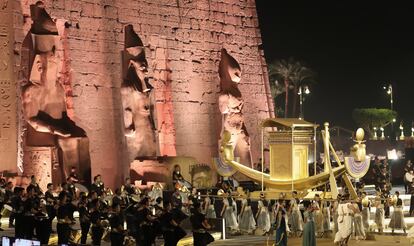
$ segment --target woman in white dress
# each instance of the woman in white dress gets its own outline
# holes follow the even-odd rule
[[[356,240],[365,240],[366,236],[363,224],[362,214],[361,213],[362,208],[362,204],[359,200],[358,202],[353,203],[354,208],[354,231]]]
[[[333,214],[333,234],[335,235],[338,231],[338,212],[337,210],[339,205],[339,201],[341,198],[341,194],[338,194],[337,200],[333,202],[332,206],[331,207],[331,214]]]
[[[215,219],[216,217],[216,213],[214,205],[215,201],[214,198],[210,198],[210,193],[208,193],[204,200],[203,206],[203,210],[207,219]]]
[[[367,197],[367,196],[366,192],[362,192],[361,198],[362,200],[362,213],[361,211],[362,216],[362,220],[365,231],[368,232],[369,230],[370,209],[371,203]]]
[[[257,221],[257,228],[261,229],[263,233],[263,235],[267,234],[270,230],[271,226],[270,219],[270,215],[268,209],[267,202],[265,199],[264,194],[262,194],[260,195],[260,199],[258,202],[258,210],[256,215]]]
[[[394,210],[391,216],[391,221],[390,219],[389,227],[392,228],[392,233],[394,233],[394,230],[397,229],[402,229],[406,234],[406,226],[404,218],[403,208],[403,204],[402,199],[399,198],[399,192],[397,191],[395,192],[396,200],[394,206]]]
[[[330,207],[331,206],[330,202],[326,201],[322,201],[322,206],[323,224],[323,231],[325,234],[329,232],[331,230],[330,221],[331,220]]]
[[[236,205],[233,199],[228,195],[228,196],[223,198],[223,207],[221,212],[221,216],[225,219],[225,223],[226,227],[231,229],[233,231],[238,231],[239,229],[239,225],[237,221],[235,207]]]
[[[377,191],[377,194],[375,198],[375,205],[376,209],[375,216],[375,222],[379,233],[381,233],[383,232],[384,224],[384,219],[385,221],[384,214],[384,202],[382,194],[381,196],[381,191]]]
[[[314,215],[316,227],[316,231],[317,237],[322,237],[324,233],[324,218],[321,207],[321,202],[319,194],[315,194],[313,206],[314,208]]]
[[[289,209],[289,219],[290,229],[292,233],[293,236],[301,236],[303,229],[303,224],[304,224],[301,212],[299,208],[299,200],[297,197],[297,192],[293,191],[292,195],[293,199],[291,199]]]
[[[251,202],[249,198],[249,193],[247,190],[246,195],[246,197],[242,199],[242,204],[240,214],[239,225],[241,232],[252,234],[256,227],[256,223],[253,214],[251,207]]]

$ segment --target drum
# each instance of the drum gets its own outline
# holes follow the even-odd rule
[[[126,236],[124,240],[124,245],[127,246],[135,246],[136,244],[136,242],[134,238],[130,236]]]
[[[363,200],[362,198],[362,203],[363,207],[368,207],[369,205],[369,201],[367,197],[366,196]]]
[[[79,183],[76,183],[74,184],[76,192],[77,193],[83,192],[88,193],[89,191],[85,186]]]
[[[81,236],[81,231],[73,229],[71,229],[69,240],[70,243],[74,244],[78,244],[80,242]]]
[[[111,206],[112,206],[113,195],[105,195],[102,199],[102,200],[106,205],[110,207]]]
[[[110,238],[110,233],[111,231],[109,227],[107,228],[105,228],[102,238],[102,240],[106,242],[110,242],[111,241]]]
[[[184,180],[180,180],[177,182],[181,185],[179,186],[185,187],[190,190],[191,188],[192,190],[192,187],[190,183],[188,181]]]
[[[5,203],[1,212],[2,217],[9,217],[13,209],[10,205],[6,204]]]
[[[131,199],[135,202],[139,202],[140,200],[140,195],[134,194],[132,196],[131,194]]]
[[[414,175],[410,174],[412,173],[407,172],[404,176],[404,180],[406,183],[410,183],[413,182]]]

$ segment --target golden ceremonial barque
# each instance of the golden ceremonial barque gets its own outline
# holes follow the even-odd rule
[[[329,139],[329,124],[325,123],[322,132],[325,156],[324,161],[324,171],[310,177],[308,172],[309,168],[308,160],[311,153],[316,164],[316,143],[317,125],[298,119],[285,118],[281,119],[277,118],[270,118],[265,120],[261,123],[262,135],[262,160],[263,162],[264,143],[268,143],[270,164],[269,169],[269,174],[259,171],[253,169],[235,161],[233,145],[229,142],[231,138],[230,133],[225,131],[222,136],[220,151],[222,162],[230,166],[251,179],[262,184],[262,191],[264,186],[270,191],[279,192],[301,191],[305,195],[310,189],[330,183],[330,192],[329,197],[336,198],[338,193],[336,182],[337,177],[342,176],[349,190],[352,197],[356,197],[356,192],[347,174],[353,175],[348,170],[347,166],[341,163]],[[332,154],[339,166],[332,169],[330,159]],[[266,133],[267,139],[265,140],[265,135]]]

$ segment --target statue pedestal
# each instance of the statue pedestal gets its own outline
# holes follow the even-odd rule
[[[166,187],[164,189],[172,190],[172,173],[174,169],[174,166],[178,164],[181,168],[181,173],[186,181],[191,182],[191,167],[195,165],[197,162],[194,158],[190,157],[156,157],[140,160],[134,160],[130,165],[130,176],[132,181],[141,180],[142,186],[149,186],[154,182],[166,183]]]
[[[56,151],[56,147],[36,147],[26,146],[24,152],[24,157],[23,162],[24,170],[23,175],[28,176],[35,175],[37,179],[39,185],[44,192],[47,188],[47,184],[52,182],[52,172],[53,152]]]

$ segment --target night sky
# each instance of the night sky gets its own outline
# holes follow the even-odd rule
[[[390,108],[389,97],[383,87],[388,82],[393,83],[394,95],[394,108],[399,114],[398,122],[403,119],[405,127],[410,127],[413,119],[412,107],[414,100],[414,37],[414,8],[388,1],[383,6],[377,1],[372,1],[370,6],[363,6],[359,2],[337,1],[309,1],[302,3],[296,1],[268,0],[257,0],[256,2],[265,55],[268,63],[276,59],[283,59],[292,57],[304,62],[318,74],[317,78],[318,84],[311,88],[312,92],[305,102],[305,119],[312,122],[321,123],[328,120],[332,124],[354,130],[356,126],[352,119],[352,109],[360,107]]]

